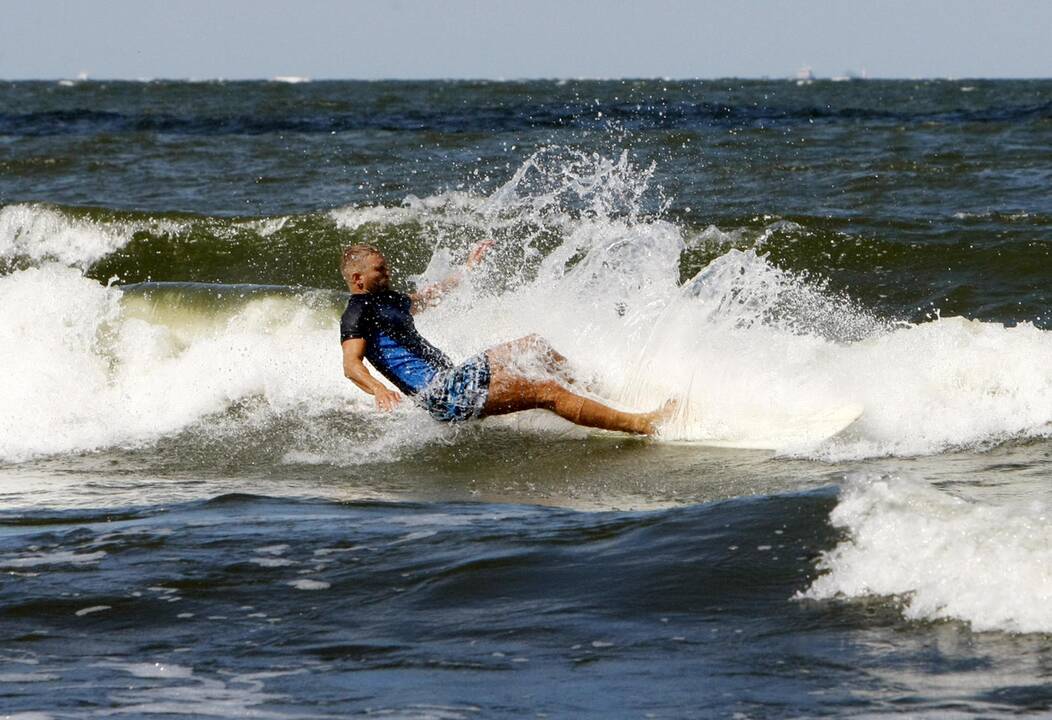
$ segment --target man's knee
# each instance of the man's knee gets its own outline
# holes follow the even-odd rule
[[[542,336],[534,333],[523,337],[518,341],[523,351],[534,354],[543,355],[547,355],[553,352],[553,348],[548,340]]]
[[[542,381],[533,383],[532,388],[535,398],[540,405],[548,409],[555,409],[556,405],[565,399],[569,394],[560,384],[554,381]]]

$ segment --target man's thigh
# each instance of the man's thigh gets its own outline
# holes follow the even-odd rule
[[[487,399],[483,411],[484,415],[497,415],[539,408],[550,408],[558,392],[564,390],[555,382],[548,379],[531,379],[520,374],[503,362],[499,354],[487,350],[487,358],[490,364],[490,381]]]

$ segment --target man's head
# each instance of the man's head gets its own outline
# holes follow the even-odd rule
[[[341,273],[350,291],[356,294],[377,292],[387,290],[390,285],[390,275],[384,256],[378,249],[369,245],[359,244],[348,246],[343,250],[341,262]]]

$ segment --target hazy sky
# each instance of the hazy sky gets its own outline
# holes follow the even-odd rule
[[[284,74],[317,78],[738,77],[787,77],[808,64],[819,77],[865,70],[873,77],[1052,77],[1052,0],[719,0],[485,0],[301,0],[295,3],[272,0],[69,0],[0,0],[0,79],[67,78],[82,72],[97,78],[267,78]]]

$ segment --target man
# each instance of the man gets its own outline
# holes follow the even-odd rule
[[[418,333],[411,315],[439,301],[442,295],[460,282],[459,274],[408,296],[391,290],[389,269],[382,253],[370,245],[352,245],[343,251],[340,270],[352,295],[341,320],[341,339],[345,375],[361,389],[374,396],[377,408],[388,412],[401,402],[402,394],[409,395],[439,421],[458,421],[542,408],[579,425],[638,434],[655,434],[658,424],[674,412],[672,401],[657,411],[646,413],[622,412],[569,391],[556,377],[567,377],[566,360],[540,336],[532,335],[490,348],[457,366]],[[527,377],[515,368],[525,356],[539,360],[546,371],[544,378]],[[481,243],[472,250],[465,266],[469,270],[479,263],[491,243]],[[392,391],[370,374],[362,359],[366,359],[402,392]]]

